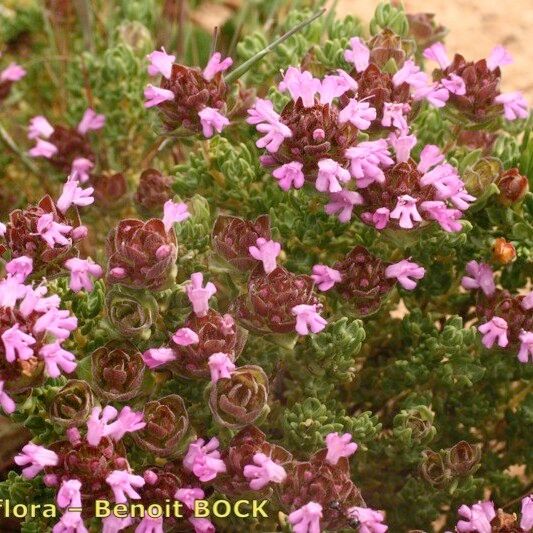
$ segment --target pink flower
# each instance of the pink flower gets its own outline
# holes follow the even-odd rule
[[[101,266],[95,263],[89,258],[87,259],[71,258],[64,263],[64,265],[71,273],[69,286],[72,291],[77,292],[83,289],[87,291],[92,291],[94,287],[91,276],[98,280],[102,275],[103,271]]]
[[[187,204],[183,203],[176,203],[171,200],[167,200],[164,205],[163,210],[164,211],[163,222],[165,229],[167,232],[171,230],[174,223],[183,221],[190,217]]]
[[[341,436],[338,432],[332,432],[327,435],[326,436],[325,440],[327,448],[326,462],[332,465],[336,465],[341,457],[348,457],[354,454],[359,446],[355,442],[351,442],[353,436],[349,433],[346,433]]]
[[[461,283],[462,287],[468,290],[477,289],[481,289],[485,295],[490,296],[494,293],[496,288],[494,282],[492,269],[488,264],[482,263],[472,260],[466,264],[466,272],[472,277],[463,276]]]
[[[334,193],[342,191],[342,187],[339,182],[347,183],[351,178],[350,172],[344,168],[332,159],[323,159],[318,162],[319,171],[315,184],[317,191]]]
[[[413,97],[415,101],[418,101],[424,99],[428,101],[431,105],[437,108],[441,108],[444,107],[449,98],[449,93],[448,89],[437,83],[431,84],[424,87],[420,87],[415,90]]]
[[[353,64],[357,72],[362,72],[368,67],[369,63],[370,56],[370,52],[368,48],[359,37],[354,37],[349,40],[350,49],[345,50],[344,55],[344,59],[348,62]]]
[[[104,127],[105,121],[105,116],[102,114],[98,114],[91,108],[87,108],[80,122],[77,127],[78,132],[83,135],[92,130],[98,130]]]
[[[235,365],[226,353],[218,352],[211,355],[208,360],[208,365],[210,370],[211,378],[211,383],[216,383],[219,379],[224,378],[229,378],[231,374],[235,369]]]
[[[164,76],[165,78],[170,79],[171,76],[172,66],[176,58],[174,55],[167,54],[163,46],[160,51],[156,50],[147,55],[146,57],[150,62],[150,63],[147,69],[150,76],[156,76],[160,74]]]
[[[188,520],[194,528],[195,533],[215,533],[215,528],[213,524],[209,520],[205,518],[199,518],[192,516],[188,518]]]
[[[291,311],[296,318],[296,324],[295,328],[298,334],[302,335],[306,335],[310,333],[317,333],[323,330],[327,324],[327,322],[324,318],[320,316],[319,312],[321,309],[321,304],[315,304],[309,305],[305,304],[301,304],[293,307]]]
[[[15,403],[4,390],[5,382],[0,380],[0,405],[6,414],[10,414],[14,412],[16,408],[16,404]]]
[[[230,124],[230,121],[216,109],[210,107],[206,107],[198,113],[202,127],[202,131],[204,136],[208,138],[212,137],[216,131],[217,133],[221,133],[224,128]]]
[[[400,195],[395,208],[390,214],[390,218],[395,219],[399,219],[399,226],[404,229],[411,229],[414,225],[412,221],[419,222],[423,219],[418,212],[416,207],[417,199],[414,198],[408,195]]]
[[[120,518],[116,517],[116,516],[112,514],[102,520],[102,533],[118,533],[124,529],[130,526],[133,522],[132,517]]]
[[[144,428],[146,424],[143,421],[143,414],[140,412],[133,412],[129,406],[124,407],[118,415],[118,410],[113,407],[108,405],[103,409],[100,407],[95,407],[92,411],[87,424],[87,441],[92,446],[98,446],[99,442],[104,436],[108,436],[118,442],[127,432],[134,432]]]
[[[478,533],[491,533],[492,529],[490,522],[496,515],[493,502],[488,501],[480,502],[471,506],[471,508],[463,504],[458,510],[459,516],[465,519],[458,522],[456,528],[459,533],[475,532]]]
[[[268,274],[274,270],[277,266],[276,259],[279,255],[281,251],[281,243],[271,240],[267,240],[261,237],[256,240],[256,245],[248,248],[251,256],[255,259],[262,261],[264,270]]]
[[[8,277],[0,281],[0,307],[6,307],[13,308],[19,299],[24,298],[29,288],[21,283],[21,281],[11,276],[6,276]]]
[[[0,223],[0,237],[4,237],[7,230],[7,228],[5,224],[1,222]]]
[[[26,70],[19,65],[15,63],[11,63],[10,65],[0,72],[0,82],[8,81],[10,82],[14,82],[18,81],[23,78],[26,74]]]
[[[44,314],[39,317],[35,323],[33,330],[36,333],[40,333],[47,332],[52,334],[58,339],[65,339],[69,337],[71,331],[75,330],[77,326],[77,320],[76,316],[71,316],[69,310],[60,310],[55,308],[51,308]]]
[[[22,361],[30,359],[33,356],[34,352],[30,346],[34,345],[36,341],[32,336],[19,329],[20,325],[17,323],[10,328],[5,330],[1,337],[5,351],[5,358],[9,363],[13,363],[17,358]]]
[[[295,102],[299,99],[301,99],[304,107],[313,107],[315,100],[315,94],[321,90],[321,83],[319,79],[313,77],[309,71],[305,71],[301,72],[299,68],[290,66],[286,71],[282,81],[278,84],[278,89],[283,92],[288,91]]]
[[[528,310],[533,309],[533,291],[527,295],[522,299],[521,305],[524,310]]]
[[[507,65],[513,63],[513,58],[505,48],[501,45],[496,45],[492,50],[489,55],[486,61],[488,69],[492,71],[499,67]]]
[[[221,325],[221,329],[222,333],[226,336],[231,335],[234,333],[234,328],[235,322],[232,316],[228,314],[224,314],[222,318]]]
[[[64,184],[61,195],[57,201],[56,204],[59,210],[64,213],[73,205],[84,207],[90,205],[95,201],[92,195],[94,191],[94,187],[89,187],[85,189],[82,189],[77,181],[73,180],[69,180]]]
[[[75,241],[81,240],[86,238],[88,234],[88,230],[87,226],[81,225],[82,226],[78,226],[72,230],[71,235],[72,239]]]
[[[7,273],[17,280],[19,283],[23,283],[26,279],[33,271],[33,261],[31,257],[24,256],[20,256],[20,257],[13,259],[7,263],[5,267]]]
[[[422,150],[420,154],[420,160],[417,166],[417,170],[423,174],[424,174],[434,166],[440,164],[444,160],[444,156],[441,151],[439,147],[435,145],[427,144]]]
[[[61,375],[61,370],[68,374],[72,373],[77,367],[76,358],[71,352],[63,349],[58,341],[42,346],[38,354],[44,359],[47,375],[55,379]]]
[[[32,149],[28,152],[31,157],[44,157],[49,159],[56,154],[58,150],[56,146],[49,142],[42,139],[37,139],[36,144]]]
[[[139,488],[144,486],[145,482],[143,477],[138,475],[134,475],[124,470],[114,470],[106,479],[106,483],[110,486],[113,492],[116,503],[126,503],[129,497],[131,499],[140,499],[141,497],[135,490],[134,488]]]
[[[195,501],[199,499],[203,499],[205,495],[204,491],[201,488],[196,487],[192,488],[182,488],[178,489],[174,496],[175,499],[181,502],[186,505],[190,510],[194,509],[194,505]]]
[[[435,220],[446,232],[454,232],[461,231],[462,225],[457,220],[461,219],[462,213],[460,210],[447,207],[447,205],[442,201],[425,201],[420,205],[420,209],[431,219]]]
[[[157,87],[153,86],[152,84],[148,84],[144,91],[144,97],[147,99],[143,106],[147,108],[151,107],[156,106],[166,101],[170,101],[174,99],[174,93],[170,90]]]
[[[135,530],[135,533],[164,533],[163,524],[163,518],[161,517],[153,518],[146,514],[139,524]]]
[[[384,207],[383,208],[379,208],[373,213],[369,212],[365,212],[361,214],[361,218],[365,223],[374,225],[375,228],[380,230],[385,228],[388,224],[390,219],[390,210]]]
[[[59,490],[57,494],[57,503],[60,508],[73,507],[82,507],[81,496],[81,482],[76,479],[72,479],[63,481]]]
[[[356,519],[359,523],[359,533],[384,533],[389,529],[383,522],[384,518],[383,513],[369,508],[355,507],[348,508],[348,515],[352,518]]]
[[[391,166],[394,162],[389,153],[387,141],[383,139],[373,141],[365,141],[360,143],[356,146],[350,148],[345,151],[345,155],[350,161],[350,170],[352,175],[356,180],[358,188],[364,188],[374,182],[384,183],[385,179],[382,169]]]
[[[411,279],[419,280],[423,278],[425,274],[425,269],[417,264],[408,260],[403,260],[388,266],[385,271],[386,278],[396,278],[405,290],[412,290],[416,288],[417,283]]]
[[[291,130],[281,122],[281,117],[274,111],[272,102],[265,99],[257,99],[253,107],[248,110],[249,117],[247,119],[247,123],[251,124],[256,126],[257,131],[266,134],[255,143],[260,148],[266,148],[269,152],[273,153],[277,152],[284,139],[292,136]]]
[[[320,104],[330,104],[334,98],[337,98],[341,96],[349,90],[356,91],[358,87],[357,82],[347,73],[341,69],[337,70],[338,75],[327,75],[323,78],[320,89]]]
[[[343,223],[348,222],[351,218],[354,206],[363,204],[364,200],[360,194],[354,191],[341,191],[343,192],[335,193],[330,195],[330,201],[324,208],[325,212],[329,215],[337,214],[339,221]]]
[[[369,102],[365,101],[359,101],[355,98],[351,98],[348,103],[339,113],[339,123],[343,124],[344,123],[349,122],[355,126],[360,130],[365,130],[369,128],[373,120],[375,120],[377,115],[376,109],[370,106]]]
[[[215,478],[218,474],[226,471],[226,467],[224,461],[220,459],[220,452],[218,451],[219,441],[214,436],[206,445],[204,439],[198,439],[190,444],[186,455],[183,460],[183,464],[184,468],[192,472],[200,481],[205,482],[210,481]]]
[[[199,338],[196,332],[190,329],[185,327],[186,328],[181,328],[176,331],[172,338],[175,343],[181,346],[188,346],[199,342]]]
[[[427,74],[421,71],[420,67],[415,64],[413,60],[408,60],[404,62],[404,66],[395,73],[392,79],[394,86],[397,87],[404,83],[406,83],[412,87],[416,88],[427,85],[427,81],[428,77]]]
[[[202,74],[205,80],[210,81],[215,77],[217,73],[225,71],[232,66],[233,60],[229,57],[228,57],[221,61],[221,55],[219,52],[215,52],[211,57],[208,62]]]
[[[482,342],[485,347],[490,349],[496,341],[501,348],[508,346],[508,339],[507,335],[508,325],[506,321],[502,318],[495,315],[491,320],[484,324],[478,326],[478,330],[483,334]]]
[[[518,358],[521,363],[527,363],[530,357],[533,363],[533,332],[529,331],[520,331],[519,338],[521,342],[520,349],[518,354]]]
[[[469,208],[471,202],[475,201],[476,198],[468,193],[462,181],[460,179],[455,182],[455,189],[453,193],[449,198],[454,205],[454,206],[463,211]]]
[[[503,93],[497,96],[494,100],[497,103],[503,104],[504,108],[504,115],[506,119],[511,121],[518,118],[523,119],[528,117],[528,108],[527,103],[523,95],[520,91],[513,91],[515,92]]]
[[[281,189],[287,191],[293,187],[299,189],[304,185],[305,177],[302,171],[303,164],[294,160],[293,162],[287,163],[274,170],[272,174],[276,178]]]
[[[58,464],[59,459],[56,453],[43,447],[30,442],[22,448],[22,452],[15,456],[14,460],[17,465],[26,467],[22,471],[22,476],[27,479],[32,479],[38,474],[47,466],[54,466]]]
[[[520,525],[521,529],[525,532],[530,531],[533,527],[533,495],[525,496],[521,501],[521,516]]]
[[[326,291],[332,288],[336,283],[341,281],[342,277],[341,273],[337,270],[329,267],[325,265],[317,264],[314,265],[312,270],[313,274],[311,276],[315,283],[321,291]]]
[[[199,272],[191,274],[190,281],[186,288],[187,295],[193,307],[195,314],[199,317],[205,316],[207,314],[209,307],[209,300],[217,291],[216,286],[211,282],[206,283],[205,288],[203,285],[203,274]]]
[[[254,453],[253,460],[254,464],[245,465],[243,471],[243,476],[250,480],[250,488],[253,490],[260,490],[270,483],[281,483],[286,480],[287,474],[285,469],[263,453]]]
[[[411,151],[417,143],[417,139],[414,134],[408,135],[406,130],[404,131],[393,132],[388,136],[388,140],[392,148],[395,150],[397,162],[405,162],[409,160]]]
[[[24,298],[19,306],[19,310],[26,319],[32,312],[36,311],[40,313],[44,313],[54,308],[58,308],[60,304],[60,299],[58,295],[52,295],[48,297],[43,297],[47,292],[47,288],[44,286],[39,286],[35,288],[29,287],[24,287],[25,291]]]
[[[82,157],[74,159],[71,168],[71,175],[73,180],[77,180],[81,183],[85,183],[90,178],[89,171],[95,166],[89,159]]]
[[[288,522],[291,524],[293,533],[320,533],[321,530],[320,525],[320,520],[322,517],[322,506],[315,502],[309,502],[309,503],[290,513],[288,517]]]
[[[52,533],[90,533],[85,526],[80,512],[67,511],[63,514],[58,523],[54,525],[52,529]]]
[[[72,229],[72,227],[66,224],[58,223],[53,220],[53,213],[48,213],[41,215],[37,222],[37,232],[46,242],[51,249],[57,244],[61,246],[66,246],[70,244],[70,240],[64,236],[68,235]]]
[[[447,163],[443,163],[436,166],[424,174],[421,179],[420,182],[422,186],[432,185],[436,187],[439,195],[444,199],[449,197],[457,190],[458,185],[463,186],[456,169],[451,165]]]
[[[442,78],[441,83],[445,89],[447,89],[450,93],[455,94],[460,96],[466,94],[466,86],[464,80],[458,75],[451,73],[448,78]]]
[[[55,130],[44,116],[34,116],[30,121],[28,129],[28,139],[36,139],[40,137],[46,139],[50,137]]]
[[[176,355],[171,348],[152,348],[145,351],[142,355],[143,360],[150,369],[154,369],[176,359]]]
[[[427,48],[423,52],[424,58],[435,61],[439,64],[441,70],[445,70],[451,63],[450,59],[449,59],[445,48],[442,43],[438,42]]]
[[[389,103],[385,102],[383,110],[383,117],[381,123],[382,126],[387,127],[394,127],[400,130],[405,131],[408,129],[408,125],[403,113],[409,113],[410,107],[408,104],[400,103]]]

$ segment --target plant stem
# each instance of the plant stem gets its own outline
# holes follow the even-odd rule
[[[33,163],[17,145],[2,124],[0,124],[0,137],[4,142],[12,151],[18,155],[24,165],[31,171],[36,174],[38,173],[38,169]]]
[[[264,57],[276,47],[291,36],[310,24],[319,17],[327,10],[322,9],[321,10],[308,19],[300,23],[271,43],[262,50],[246,61],[226,76],[225,81],[228,85],[234,82],[250,69],[253,65]]]

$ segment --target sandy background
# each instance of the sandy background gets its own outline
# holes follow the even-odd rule
[[[514,59],[514,63],[503,68],[503,87],[504,91],[519,90],[523,91],[530,105],[533,103],[533,47],[531,43],[533,32],[533,0],[403,0],[406,11],[414,13],[419,12],[435,13],[438,22],[448,28],[449,32],[446,38],[446,44],[451,56],[456,52],[462,53],[466,59],[474,60],[486,57],[495,44],[503,44],[510,52]],[[364,21],[369,21],[379,1],[375,0],[338,0],[337,12],[342,15],[353,14],[358,16]]]

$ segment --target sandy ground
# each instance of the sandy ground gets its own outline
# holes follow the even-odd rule
[[[503,44],[511,53],[514,59],[514,64],[504,67],[502,81],[504,91],[519,90],[524,92],[530,104],[533,104],[533,48],[530,44],[531,32],[533,25],[533,0],[509,0],[505,2],[497,0],[404,0],[405,11],[435,13],[438,22],[448,28],[449,32],[446,38],[447,47],[450,53],[460,52],[468,59],[485,58],[495,44]],[[355,14],[365,21],[370,20],[379,1],[375,0],[339,0],[337,9],[340,15]]]

